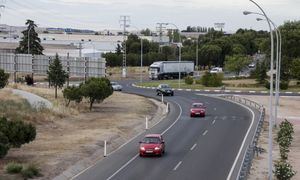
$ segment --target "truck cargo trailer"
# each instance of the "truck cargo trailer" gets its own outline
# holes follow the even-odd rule
[[[156,79],[160,80],[161,79],[175,79],[179,78],[179,73],[181,74],[181,78],[183,78],[188,75],[193,76],[194,70],[194,62],[190,61],[180,61],[182,62],[176,61],[157,61],[159,62],[155,62],[149,66],[149,78],[153,80]]]

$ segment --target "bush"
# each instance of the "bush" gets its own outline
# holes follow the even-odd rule
[[[22,164],[17,163],[13,162],[9,163],[8,163],[5,168],[6,168],[6,172],[10,174],[16,174],[21,172],[23,168]]]
[[[63,90],[63,94],[64,98],[68,101],[67,102],[66,106],[68,106],[71,101],[76,101],[74,102],[79,103],[82,101],[83,95],[82,97],[82,92],[80,88],[81,87],[69,87]]]
[[[33,77],[29,75],[26,75],[25,78],[26,84],[30,86],[32,86],[34,83]]]
[[[282,161],[277,161],[275,164],[275,169],[274,173],[277,179],[280,180],[290,180],[296,173],[297,172],[293,171],[292,167],[288,162]]]
[[[184,77],[186,78],[184,79],[186,84],[188,85],[192,85],[194,83],[194,79],[190,76],[186,76],[188,77]]]
[[[280,89],[283,90],[287,90],[289,86],[289,83],[285,81],[284,81],[280,83]]]
[[[31,164],[29,165],[24,168],[23,169],[21,173],[22,175],[25,179],[30,178],[32,178],[36,176],[40,176],[40,169],[38,169],[35,165]]]
[[[202,80],[200,79],[198,79],[194,81],[196,82],[194,83],[198,84],[202,84]]]
[[[207,72],[206,72],[201,79],[203,85],[209,87],[218,87],[222,85],[223,75],[224,74],[217,73],[219,74],[213,73],[214,74]]]
[[[9,75],[10,74],[4,73],[6,72],[2,69],[0,69],[0,89],[4,88],[8,83]]]

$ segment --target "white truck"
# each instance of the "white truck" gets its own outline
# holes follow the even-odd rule
[[[160,80],[161,79],[174,79],[179,78],[179,71],[180,73],[182,78],[189,75],[192,76],[193,76],[194,70],[194,62],[190,61],[157,61],[159,62],[155,62],[149,66],[149,78],[153,80],[156,79]]]

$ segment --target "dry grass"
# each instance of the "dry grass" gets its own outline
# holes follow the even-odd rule
[[[7,163],[13,161],[24,163],[33,163],[38,164],[41,168],[44,175],[43,179],[50,179],[57,175],[71,165],[83,158],[88,157],[103,146],[103,141],[106,140],[112,141],[116,138],[121,138],[123,142],[132,137],[143,129],[145,114],[149,117],[155,116],[156,110],[156,106],[150,101],[142,97],[120,93],[115,93],[100,104],[96,104],[92,112],[88,111],[88,103],[71,104],[69,109],[65,107],[61,92],[59,92],[59,97],[56,101],[54,98],[54,89],[35,88],[23,86],[18,86],[18,88],[37,94],[55,103],[55,109],[45,112],[35,112],[31,110],[15,109],[14,111],[22,115],[24,119],[35,124],[37,128],[37,137],[32,143],[24,145],[19,149],[11,149],[6,157],[0,161],[0,170]],[[1,102],[5,99],[11,99],[16,102],[25,102],[21,98],[11,94],[8,89],[0,90],[0,96]]]

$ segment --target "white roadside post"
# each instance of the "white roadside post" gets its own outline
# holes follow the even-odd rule
[[[146,115],[146,130],[148,130],[148,117]]]
[[[105,139],[104,144],[104,157],[108,156],[107,155],[107,141]]]
[[[166,109],[166,113],[170,112],[169,111],[169,103],[167,103]]]
[[[164,103],[164,97],[162,92],[161,97],[161,102]]]

